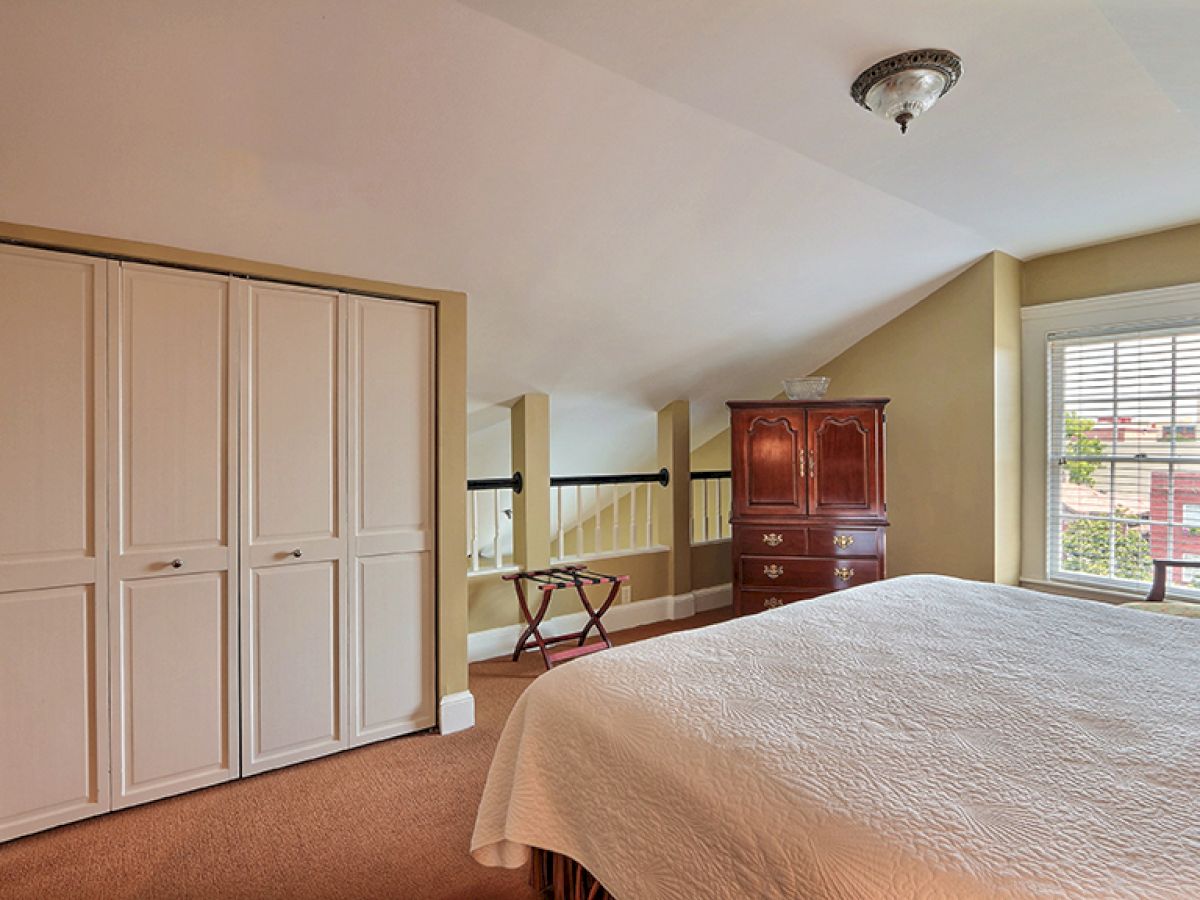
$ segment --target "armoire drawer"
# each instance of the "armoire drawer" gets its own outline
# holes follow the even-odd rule
[[[880,541],[881,529],[873,528],[827,527],[810,527],[808,531],[808,553],[813,556],[860,557],[870,557],[878,555],[880,551]]]
[[[803,556],[809,553],[808,531],[804,528],[784,528],[768,525],[738,525],[734,527],[733,545],[736,552],[747,554],[776,554],[788,556]]]
[[[878,580],[879,565],[876,558],[843,560],[838,559],[773,556],[747,556],[741,558],[741,584],[746,587],[812,590],[829,591]]]
[[[740,594],[738,613],[743,615],[756,613],[823,595],[827,591],[804,591],[788,590],[780,591],[758,590],[743,590]]]

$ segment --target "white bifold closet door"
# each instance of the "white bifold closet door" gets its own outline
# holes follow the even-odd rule
[[[346,566],[345,314],[337,293],[252,282],[238,286],[246,293],[242,384],[242,767],[248,775],[329,753],[347,747]]]
[[[0,246],[0,840],[435,725],[434,454],[434,312],[430,306],[70,254]]]
[[[236,563],[236,433],[237,321],[228,277],[129,264],[112,264],[109,319],[110,499],[110,597],[113,806],[119,808],[227,780],[238,775]]]
[[[351,672],[350,742],[353,746],[435,725],[433,546],[434,315],[430,306],[351,296],[343,298],[349,309],[349,616]]]
[[[106,261],[68,254],[0,247],[0,840],[96,814],[109,809],[107,691],[105,465],[107,421],[105,413]]]
[[[424,305],[253,282],[245,284],[242,403],[242,772],[249,774],[435,725],[433,541],[433,311]]]

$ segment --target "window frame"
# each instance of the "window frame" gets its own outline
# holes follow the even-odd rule
[[[1049,564],[1052,545],[1049,529],[1052,467],[1051,460],[1055,457],[1048,417],[1052,409],[1050,337],[1089,336],[1157,328],[1200,327],[1200,283],[1177,286],[1039,305],[1022,308],[1022,581],[1037,586],[1088,587],[1115,594],[1145,596],[1143,586],[1126,581],[1081,573],[1054,572]],[[1191,599],[1200,597],[1198,591],[1173,589],[1168,592]]]

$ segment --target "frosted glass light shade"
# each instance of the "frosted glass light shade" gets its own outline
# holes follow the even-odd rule
[[[945,90],[946,80],[942,73],[929,69],[911,69],[881,80],[871,87],[866,94],[866,104],[872,112],[887,120],[900,124],[902,132],[906,131],[908,122],[917,117],[934,105]]]
[[[904,53],[882,60],[861,73],[851,88],[851,95],[857,103],[881,117],[899,124],[902,133],[906,132],[908,124],[930,108],[958,82],[962,69],[960,57],[950,51],[934,49],[923,49]]]

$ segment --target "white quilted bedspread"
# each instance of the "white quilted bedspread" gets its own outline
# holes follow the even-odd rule
[[[934,576],[909,576],[723,624],[646,641],[569,663],[537,679],[517,702],[498,745],[478,815],[471,852],[483,864],[515,867],[526,863],[530,844],[561,853],[582,862],[619,900],[720,898],[1003,897],[1200,898],[1200,621],[1113,608],[1102,604]]]

